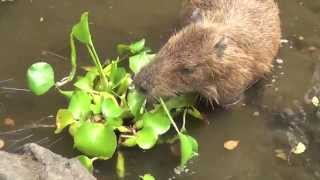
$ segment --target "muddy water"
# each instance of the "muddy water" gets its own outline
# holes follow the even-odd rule
[[[284,43],[279,56],[285,62],[281,64],[275,63],[274,71],[267,81],[253,88],[247,93],[246,104],[233,110],[217,110],[209,114],[210,125],[193,121],[189,126],[190,133],[198,139],[200,147],[200,156],[189,165],[188,171],[179,175],[175,174],[173,169],[177,166],[178,160],[171,152],[169,146],[163,145],[149,151],[143,152],[139,150],[122,150],[126,156],[126,167],[127,179],[136,179],[139,174],[150,173],[161,179],[175,178],[182,179],[253,180],[307,180],[320,179],[318,149],[318,144],[315,137],[309,141],[308,151],[302,155],[292,155],[288,162],[275,157],[275,149],[283,149],[286,153],[289,147],[276,140],[274,135],[277,116],[282,107],[291,106],[294,99],[303,102],[304,93],[312,86],[311,80],[315,65],[320,59],[320,1],[312,0],[293,1],[289,0],[281,0],[280,5],[283,30],[283,38],[289,41]],[[0,128],[0,133],[10,130],[26,128],[13,134],[0,134],[0,138],[6,141],[5,150],[16,151],[26,142],[36,142],[50,148],[55,152],[71,157],[75,155],[72,151],[72,142],[68,135],[57,136],[52,133],[53,129],[49,127],[45,127],[34,129],[30,128],[32,124],[52,124],[54,119],[47,116],[54,115],[59,106],[66,106],[66,101],[54,91],[43,97],[35,97],[28,92],[8,90],[4,88],[26,88],[24,76],[26,68],[32,63],[40,60],[44,60],[54,65],[59,71],[57,75],[60,78],[67,74],[69,62],[63,59],[69,55],[68,34],[72,25],[77,21],[82,11],[89,10],[96,47],[101,57],[105,57],[115,55],[115,44],[146,37],[150,46],[156,50],[164,43],[169,35],[173,33],[181,20],[180,16],[181,0],[117,0],[91,1],[79,0],[75,1],[35,0],[16,1],[12,2],[0,2],[0,35],[1,41],[0,58]],[[96,163],[98,178],[103,179],[115,179],[115,160]],[[231,139],[240,140],[240,146],[235,151],[226,151],[223,147],[224,142]],[[2,122],[6,118],[15,119],[16,124],[14,128],[4,126]],[[85,53],[79,53],[82,60],[86,58]],[[313,116],[308,117],[308,121],[315,121]],[[307,105],[307,113],[313,113]],[[1,82],[1,80],[12,79],[6,82]],[[83,60],[82,65],[87,63]],[[285,124],[282,129],[286,130]]]

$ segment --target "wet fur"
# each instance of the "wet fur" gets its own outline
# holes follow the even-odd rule
[[[280,24],[278,8],[276,4],[273,0],[191,0],[190,5],[192,12],[192,16],[190,16],[190,24],[174,35],[173,35],[158,53],[152,63],[142,69],[140,73],[135,77],[134,83],[147,94],[153,96],[172,96],[179,93],[196,92],[210,100],[223,105],[231,103],[239,96],[250,86],[267,73],[271,71],[272,66],[272,62],[278,51],[280,40]]]

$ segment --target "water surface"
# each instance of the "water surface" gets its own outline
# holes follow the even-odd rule
[[[310,0],[293,1],[289,0],[279,1],[283,32],[283,38],[288,40],[280,50],[279,58],[283,59],[283,64],[275,64],[274,73],[270,75],[269,80],[250,90],[247,96],[246,105],[232,110],[217,110],[209,114],[210,125],[200,122],[192,122],[188,128],[190,134],[197,138],[200,146],[200,156],[193,161],[188,167],[189,171],[180,175],[175,174],[173,169],[178,165],[178,158],[171,154],[169,145],[162,145],[152,150],[144,152],[138,149],[120,149],[126,154],[126,179],[136,179],[139,174],[150,173],[159,179],[175,178],[179,179],[256,180],[308,180],[319,179],[319,158],[317,154],[319,143],[310,139],[310,149],[303,155],[298,156],[293,155],[290,162],[275,157],[275,149],[286,148],[281,144],[277,143],[274,138],[274,131],[269,122],[274,122],[278,107],[290,106],[294,100],[302,101],[305,93],[312,85],[311,81],[315,66],[320,59],[320,1]],[[17,1],[11,2],[0,2],[0,35],[1,39],[0,58],[0,80],[14,79],[8,82],[0,84],[1,87],[26,88],[25,81],[25,73],[28,66],[36,61],[45,60],[59,69],[57,76],[61,78],[67,74],[69,69],[69,62],[56,56],[45,54],[49,52],[58,54],[63,57],[69,57],[69,48],[68,39],[71,27],[79,18],[80,14],[84,11],[90,11],[91,28],[97,50],[102,58],[115,56],[115,44],[122,42],[128,42],[145,37],[149,46],[156,50],[160,48],[171,34],[175,32],[181,21],[181,14],[182,0],[102,0],[87,1],[83,0],[71,1],[41,0],[42,1],[31,0]],[[59,107],[65,107],[67,102],[56,91],[42,97],[36,97],[27,92],[6,90],[2,89],[0,93],[0,133],[11,129],[1,123],[6,118],[13,118],[17,123],[13,130],[29,126],[34,123],[52,124],[55,119],[46,117],[54,115]],[[17,151],[22,144],[29,142],[36,142],[68,157],[73,157],[72,142],[68,134],[55,136],[52,128],[31,129],[11,135],[1,135],[0,138],[5,140],[6,144],[5,149],[12,152]],[[100,179],[116,179],[115,170],[115,160],[97,163],[97,174]],[[231,139],[240,140],[240,147],[233,151],[226,151],[223,147],[224,142]],[[85,50],[80,54],[81,64],[87,64]]]

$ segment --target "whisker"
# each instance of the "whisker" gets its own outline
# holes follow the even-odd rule
[[[1,79],[0,83],[4,83],[15,80],[12,78],[8,78],[10,79],[2,80]]]
[[[38,121],[31,123],[34,125],[39,124],[41,122],[48,120],[52,120],[54,117],[54,115],[48,115],[48,116],[40,118]]]
[[[50,125],[44,124],[35,124],[37,125],[33,125],[25,127],[20,129],[9,131],[7,131],[0,133],[0,136],[15,134],[22,133],[26,131],[38,128],[53,128],[57,127],[53,124],[52,125],[48,124]]]
[[[11,145],[7,147],[7,149],[11,149],[15,147],[16,146],[18,146],[18,144],[28,139],[29,139],[35,135],[31,134],[23,138],[15,140],[13,140],[13,143],[9,144]]]
[[[48,138],[50,137],[46,137],[44,138],[43,138],[37,141],[33,142],[34,143],[39,144],[39,145],[47,143],[50,139]]]
[[[28,89],[18,88],[4,87],[0,87],[1,89],[6,90],[19,91],[30,92],[32,91]]]
[[[68,61],[69,59],[63,56],[51,51],[44,50],[43,52],[42,50],[42,55],[50,55],[58,58],[62,60]]]
[[[58,138],[47,146],[47,148],[49,148],[53,146],[55,144],[64,139],[62,138],[64,137],[60,137]]]
[[[25,131],[33,129],[31,128],[23,128],[19,129],[10,131],[7,131],[0,133],[0,136],[8,135],[22,133]]]
[[[211,106],[212,110],[216,109],[214,108],[214,104],[211,98],[209,99],[208,100],[208,101]]]

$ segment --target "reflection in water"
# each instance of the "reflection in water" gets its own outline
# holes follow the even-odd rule
[[[283,38],[289,41],[284,43],[279,55],[281,60],[276,62],[273,74],[253,88],[247,94],[246,105],[232,110],[224,110],[218,109],[209,115],[210,125],[197,122],[190,122],[189,132],[198,139],[200,147],[200,156],[190,164],[189,171],[180,175],[176,175],[173,170],[178,163],[178,158],[171,153],[169,145],[161,145],[154,149],[146,152],[136,149],[120,149],[126,156],[127,179],[135,179],[139,175],[150,173],[159,179],[167,179],[172,176],[181,179],[273,180],[311,180],[320,178],[318,165],[319,126],[313,113],[312,107],[304,102],[303,98],[308,89],[316,84],[312,79],[315,65],[320,59],[320,6],[319,1],[309,0],[294,1],[290,0],[280,0],[280,4],[282,23],[284,33]],[[181,21],[180,14],[182,0],[122,0],[88,1],[82,0],[72,1],[41,0],[43,1],[26,1],[0,2],[0,32],[1,36],[0,61],[0,87],[25,89],[25,74],[27,67],[35,61],[44,60],[52,64],[59,71],[58,78],[65,76],[69,69],[69,62],[64,58],[69,57],[68,35],[71,27],[78,19],[81,13],[86,10],[90,10],[91,25],[96,46],[100,56],[104,58],[115,55],[115,45],[120,42],[127,42],[144,37],[148,40],[148,44],[154,49],[158,49],[175,30]],[[36,97],[27,92],[10,89],[0,89],[0,138],[5,140],[7,150],[16,151],[26,142],[37,142],[55,151],[71,158],[77,153],[72,151],[72,142],[68,134],[57,136],[53,134],[53,129],[49,127],[32,128],[33,124],[51,125],[55,123],[52,117],[59,107],[65,107],[67,102],[54,91],[43,97]],[[275,150],[282,149],[286,152],[290,151],[290,144],[288,137],[296,138],[308,145],[307,152],[302,155],[290,155],[290,161],[285,161],[275,157]],[[96,163],[97,175],[102,179],[115,179],[115,159],[109,161]],[[231,139],[240,140],[239,148],[233,151],[226,151],[223,147],[224,142]],[[3,125],[2,121],[7,117],[15,120],[16,124],[13,129]],[[1,134],[5,131],[21,129],[25,130],[14,134]],[[79,53],[83,64],[87,64],[85,54]],[[14,79],[7,82],[1,80]]]

